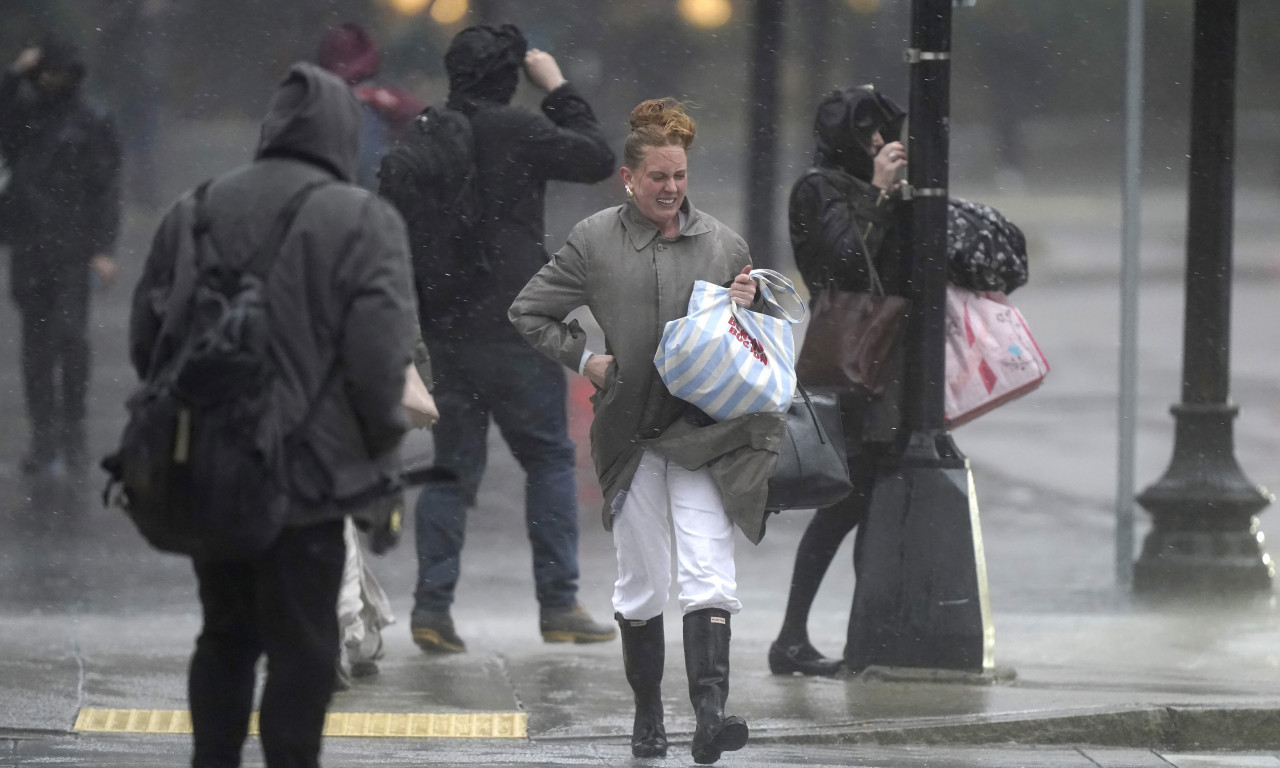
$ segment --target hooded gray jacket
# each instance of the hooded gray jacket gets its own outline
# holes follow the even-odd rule
[[[293,492],[289,524],[301,526],[360,513],[362,503],[399,473],[398,443],[408,426],[400,405],[416,322],[411,285],[408,244],[403,221],[389,204],[354,184],[361,108],[342,80],[310,64],[295,64],[281,85],[264,120],[255,162],[214,179],[205,198],[213,243],[223,260],[246,258],[266,236],[287,200],[301,187],[317,179],[334,181],[314,191],[300,210],[278,254],[268,280],[267,298],[271,316],[272,350],[278,373],[275,396],[288,428],[299,425],[313,399],[321,397],[314,420],[286,460]],[[195,198],[189,192],[176,202],[161,223],[134,295],[130,329],[130,358],[140,377],[145,375],[159,331],[179,251],[190,248]],[[323,386],[332,365],[333,377],[328,387]]]

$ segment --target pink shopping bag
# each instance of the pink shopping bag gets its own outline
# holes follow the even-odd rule
[[[948,427],[955,428],[1028,393],[1040,386],[1049,371],[1049,365],[1034,339],[1021,313],[999,294],[982,294],[948,285],[946,315],[946,383],[944,401],[944,413]]]

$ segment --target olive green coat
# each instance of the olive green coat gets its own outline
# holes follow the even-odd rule
[[[686,202],[687,221],[676,238],[663,237],[631,202],[596,213],[574,227],[566,243],[521,291],[508,312],[512,323],[535,348],[577,372],[586,346],[586,333],[576,321],[565,324],[564,318],[577,307],[588,306],[604,333],[607,354],[615,356],[604,385],[592,397],[595,415],[590,434],[592,454],[604,497],[603,522],[610,529],[619,494],[628,489],[645,448],[651,448],[690,470],[707,464],[721,491],[728,515],[754,543],[763,536],[767,487],[785,431],[782,414],[753,414],[700,428],[683,419],[688,405],[670,394],[652,362],[666,323],[686,315],[695,280],[727,285],[751,260],[745,240],[721,223]],[[752,309],[759,311],[764,306],[758,294]]]

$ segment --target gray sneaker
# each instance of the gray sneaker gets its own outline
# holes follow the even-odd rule
[[[617,628],[613,623],[605,624],[596,623],[580,603],[568,608],[542,609],[540,613],[540,628],[544,641],[548,643],[563,643],[567,642],[582,643],[604,642],[613,640],[617,634]]]
[[[446,612],[423,612],[411,614],[411,631],[414,642],[423,650],[429,653],[462,653],[466,651],[466,644],[456,633],[450,614]]]

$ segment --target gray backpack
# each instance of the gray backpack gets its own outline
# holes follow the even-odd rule
[[[111,476],[107,495],[117,482],[121,487],[120,504],[153,547],[203,560],[245,559],[263,553],[283,529],[289,502],[283,457],[290,442],[307,430],[332,378],[333,366],[299,426],[286,435],[274,400],[276,368],[272,357],[266,287],[275,258],[297,214],[311,193],[330,180],[307,183],[290,198],[276,218],[269,235],[256,252],[238,260],[214,247],[205,205],[208,181],[196,190],[191,248],[180,248],[162,327],[142,386],[128,401],[129,417],[117,452],[101,463]]]

